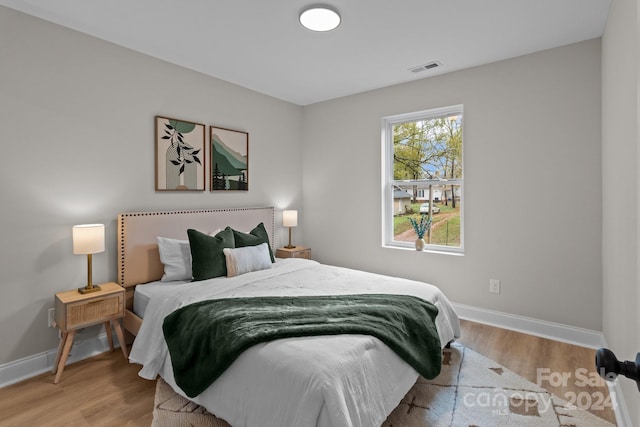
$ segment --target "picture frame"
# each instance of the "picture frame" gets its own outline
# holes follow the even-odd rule
[[[204,191],[206,187],[206,168],[205,137],[206,125],[189,121],[159,116],[155,116],[155,191]]]
[[[248,175],[249,157],[249,133],[241,131],[218,127],[214,126],[210,126],[210,140],[209,144],[210,160],[210,191],[248,191],[249,179]]]

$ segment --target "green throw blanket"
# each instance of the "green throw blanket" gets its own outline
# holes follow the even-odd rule
[[[441,349],[439,337],[434,323],[438,310],[434,305],[416,297],[404,295],[363,294],[364,295],[232,298],[199,302],[180,308],[166,317],[163,324],[163,330],[170,354],[176,383],[190,398],[198,395],[217,379],[234,361],[241,353],[256,344],[282,338],[344,334],[361,334],[377,337],[394,351],[424,377],[430,379],[438,375],[441,367]]]

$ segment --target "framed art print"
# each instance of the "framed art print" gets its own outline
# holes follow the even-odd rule
[[[204,191],[206,173],[204,164],[205,160],[205,125],[191,122],[156,116],[155,120],[156,160],[156,191]]]
[[[210,191],[248,190],[248,146],[249,134],[245,132],[210,126],[210,151],[211,155],[210,170]]]

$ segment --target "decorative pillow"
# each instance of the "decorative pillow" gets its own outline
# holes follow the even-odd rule
[[[192,280],[191,258],[189,240],[180,240],[162,237],[157,236],[157,240],[160,258],[161,261],[164,266],[164,273],[160,281]]]
[[[276,261],[275,260],[269,241],[269,237],[263,223],[261,223],[248,233],[241,232],[228,227],[226,229],[232,230],[234,237],[236,248],[251,246],[256,246],[266,242],[268,249],[270,258],[272,263]]]
[[[214,236],[210,236],[206,234],[193,229],[188,229],[187,232],[191,250],[192,270],[193,280],[198,281],[221,276],[226,276],[227,274],[225,258],[223,252],[223,248],[234,248],[234,237],[233,233],[230,229],[226,229],[218,233]]]
[[[234,249],[228,248],[222,249],[226,260],[227,276],[232,277],[258,270],[270,269],[273,265],[270,257],[268,244],[263,243],[256,246],[248,246]]]

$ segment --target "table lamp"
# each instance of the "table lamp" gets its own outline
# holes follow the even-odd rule
[[[283,210],[283,226],[289,228],[289,244],[284,247],[289,249],[297,247],[291,243],[291,228],[297,226],[297,214],[298,214],[297,210]]]
[[[98,286],[94,286],[92,282],[92,254],[97,253],[104,252],[105,248],[105,231],[104,224],[86,224],[73,226],[72,230],[73,250],[74,254],[87,254],[88,277],[87,284],[84,288],[78,288],[78,291],[83,294],[100,291],[102,289]]]

